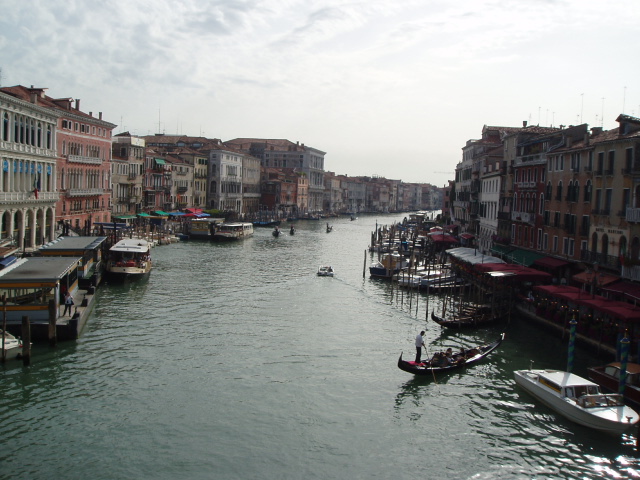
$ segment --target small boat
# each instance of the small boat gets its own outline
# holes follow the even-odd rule
[[[22,341],[14,336],[8,332],[4,332],[0,328],[0,347],[2,344],[2,336],[4,336],[4,358],[7,360],[20,359],[22,356],[22,352],[23,346]]]
[[[459,328],[476,327],[491,324],[497,321],[500,317],[494,314],[487,308],[483,308],[468,312],[464,312],[460,315],[454,316],[450,318],[441,317],[437,315],[432,310],[431,319],[435,322],[444,327],[451,328]]]
[[[152,268],[152,263],[150,253],[152,244],[144,239],[134,238],[127,238],[119,241],[109,249],[109,258],[106,265],[106,271],[109,276],[123,278],[140,278],[149,274]]]
[[[398,368],[409,373],[417,375],[432,375],[436,373],[449,371],[457,369],[477,363],[499,347],[506,335],[502,333],[499,339],[489,344],[467,349],[462,349],[458,352],[452,354],[448,359],[445,355],[446,360],[442,360],[442,354],[436,354],[432,359],[419,362],[402,360],[402,353],[398,360]]]
[[[279,236],[281,232],[278,226],[276,226],[272,232],[272,234],[274,237],[278,237]]]
[[[588,368],[588,376],[590,380],[596,383],[602,388],[607,391],[619,393],[619,382],[621,370],[621,366],[620,362],[613,362],[606,365]],[[640,406],[640,364],[628,362],[626,367],[627,375],[625,381],[624,397],[636,405]]]
[[[224,223],[218,226],[213,236],[213,240],[220,241],[240,240],[252,236],[254,232],[253,224],[246,222],[235,222],[233,223]]]
[[[334,276],[334,271],[332,267],[330,266],[321,266],[318,268],[317,275],[320,276]]]
[[[370,276],[374,277],[391,278],[393,275],[398,273],[403,268],[408,267],[408,262],[402,255],[395,253],[383,255],[380,261],[374,261],[369,268]]]
[[[572,373],[558,370],[518,370],[514,372],[515,382],[530,394],[548,407],[572,421],[581,425],[603,432],[615,434],[620,434],[638,422],[640,416],[631,408],[625,405],[622,396],[618,394],[604,394],[597,384]]]

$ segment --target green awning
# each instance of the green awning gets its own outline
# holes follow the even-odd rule
[[[137,217],[133,215],[122,215],[120,216],[113,216],[113,218],[124,220],[129,219],[133,219]]]
[[[169,213],[159,210],[157,211],[154,212],[154,213],[160,216],[169,216]]]
[[[152,216],[148,214],[149,213],[138,213],[137,216],[142,217],[148,217]]]
[[[165,165],[166,163],[164,159],[157,158],[153,159],[155,160],[156,164],[161,165]]]
[[[529,267],[538,259],[544,257],[545,255],[535,252],[528,250],[520,249],[516,248],[511,252],[505,255],[504,260],[513,263]]]
[[[510,246],[500,245],[495,245],[491,248],[491,252],[498,255],[504,255],[508,254],[514,250],[514,247]]]

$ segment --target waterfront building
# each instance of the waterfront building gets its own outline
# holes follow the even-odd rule
[[[242,213],[246,215],[254,214],[259,211],[261,199],[261,167],[259,158],[244,154],[242,160],[242,194],[243,198],[242,203],[243,208]],[[291,198],[295,197],[296,193],[295,191],[291,194]]]
[[[113,217],[133,216],[143,211],[143,183],[144,179],[145,139],[132,135],[127,131],[114,136],[112,146],[111,178],[112,184],[112,199],[111,212]]]
[[[617,117],[618,127],[607,131],[593,130],[590,141],[593,146],[593,191],[591,217],[589,232],[588,250],[583,252],[581,259],[588,263],[592,263],[633,280],[640,280],[637,267],[640,262],[640,229],[638,223],[640,219],[636,216],[640,181],[640,119],[622,114]],[[624,272],[621,263],[625,263]]]
[[[167,211],[171,211],[171,165],[167,164],[165,156],[158,150],[153,147],[146,147],[145,152],[143,193],[143,208],[144,212]]]
[[[538,215],[542,214],[543,224],[536,229],[536,245],[539,250],[551,256],[569,261],[579,261],[582,257],[582,252],[587,250],[587,243],[590,221],[592,188],[590,174],[581,168],[592,154],[588,136],[587,124],[567,128],[550,135],[551,142],[543,165],[546,174]]]
[[[365,183],[361,177],[346,177],[342,187],[346,187],[345,194],[345,205],[348,213],[358,213],[365,210],[366,187]]]
[[[170,177],[169,178],[169,198],[163,210],[167,212],[177,210],[181,210],[193,206],[194,166],[190,163],[179,156],[175,153],[165,156],[166,161],[169,166]]]
[[[481,186],[479,197],[479,211],[478,215],[479,219],[478,234],[476,240],[476,246],[484,253],[489,254],[493,245],[493,240],[498,232],[498,207],[500,199],[501,187],[501,182],[504,170],[503,166],[504,162],[503,158],[504,150],[502,146],[487,151],[485,156],[482,160],[482,171],[480,177]],[[465,235],[472,235],[470,232]]]
[[[48,240],[55,238],[55,208],[59,195],[57,191],[57,160],[56,137],[58,126],[59,112],[39,103],[43,92],[31,91],[26,99],[19,92],[24,92],[23,87],[0,88],[0,198],[1,240],[23,249],[34,248]]]
[[[55,216],[59,223],[69,225],[78,233],[89,234],[92,223],[110,221],[109,211],[111,196],[110,168],[112,131],[115,125],[103,120],[101,111],[96,119],[91,112],[85,113],[80,110],[80,100],[69,98],[53,98],[45,95],[46,88],[15,86],[3,88],[4,92],[9,93],[23,100],[52,110],[57,117],[54,146],[57,154],[57,189],[60,194],[56,207]],[[46,172],[36,172],[32,190],[40,194],[42,182],[47,177]],[[45,241],[46,235],[37,236],[38,241]]]
[[[323,205],[323,211],[330,213],[337,213],[343,211],[341,184],[340,177],[336,176],[335,172],[325,172],[325,185]]]
[[[225,145],[229,145],[260,159],[262,167],[287,168],[295,168],[306,174],[308,185],[308,208],[310,212],[320,212],[323,208],[324,186],[324,157],[326,153],[298,142],[294,143],[285,139],[236,138],[231,140],[225,141]]]
[[[451,215],[452,209],[452,200],[454,196],[455,192],[455,183],[453,180],[449,180],[447,185],[442,188],[442,201],[440,209],[441,209],[441,217],[446,224],[454,220]]]
[[[209,207],[223,211],[235,212],[237,214],[243,213],[243,188],[242,184],[243,164],[244,153],[236,148],[232,145],[227,145],[220,142],[212,146],[209,151],[209,182],[208,201]]]

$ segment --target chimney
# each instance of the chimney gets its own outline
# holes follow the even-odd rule
[[[591,136],[594,137],[595,137],[602,133],[603,129],[603,127],[592,127],[591,130]]]
[[[588,132],[584,134],[584,142],[585,146],[588,146],[589,144],[589,134]]]
[[[75,99],[75,108],[76,110],[80,110],[80,99]]]
[[[528,127],[527,126],[528,121],[527,123],[527,121],[523,121],[522,123],[524,128]]]
[[[93,116],[91,110],[89,113],[90,118],[91,117]]]
[[[37,105],[37,99],[38,95],[37,92],[31,91],[30,94],[30,102],[36,105]]]
[[[99,120],[102,120],[102,112],[99,112],[98,116]]]

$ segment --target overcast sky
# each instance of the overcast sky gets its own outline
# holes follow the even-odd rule
[[[81,98],[81,109],[118,125],[113,132],[129,131],[135,134],[174,133],[227,140],[239,137],[283,138],[325,151],[325,169],[347,175],[377,175],[409,182],[427,182],[442,187],[452,176],[466,140],[479,138],[483,125],[521,126],[523,121],[544,126],[586,123],[613,129],[617,114],[640,115],[640,3],[636,0],[419,0],[373,0],[346,2],[330,0],[0,0],[0,84],[46,87],[51,98]]]

